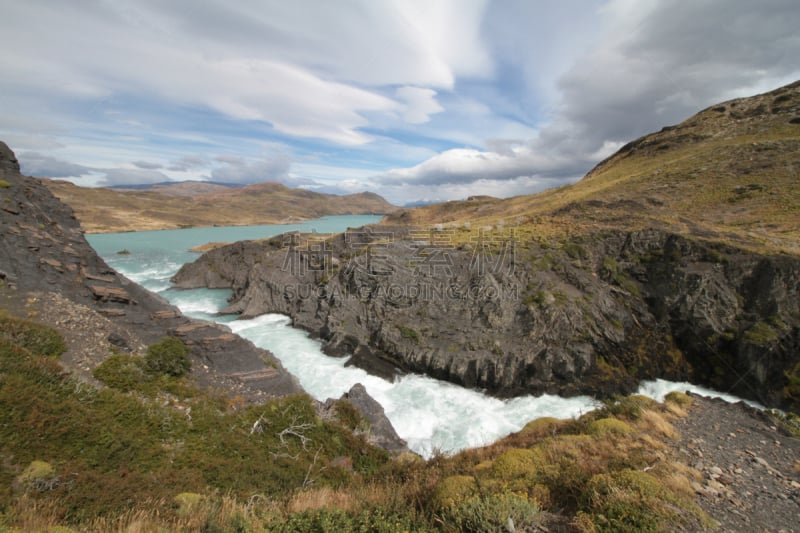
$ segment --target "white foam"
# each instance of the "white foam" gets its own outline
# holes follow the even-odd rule
[[[736,396],[686,382],[673,382],[660,379],[649,381],[644,381],[641,383],[637,393],[650,397],[662,403],[667,394],[671,392],[684,392],[688,391],[700,395],[713,398],[719,398],[730,403],[734,403],[742,401],[751,406],[760,409],[766,409],[763,405],[749,400],[745,400]]]
[[[172,304],[178,307],[181,311],[189,316],[196,318],[203,318],[212,317],[219,312],[221,305],[224,301],[225,296],[208,290],[192,290],[190,291],[175,291],[163,292],[161,295],[167,297]],[[223,292],[227,294],[228,290]]]
[[[306,391],[320,401],[339,397],[357,383],[363,384],[370,395],[381,404],[398,434],[408,442],[409,448],[428,458],[436,451],[451,453],[470,447],[485,445],[522,428],[529,421],[544,415],[565,418],[576,416],[595,408],[595,401],[588,397],[563,398],[547,395],[536,397],[530,396],[508,400],[501,400],[482,393],[420,375],[405,375],[393,383],[368,374],[362,369],[345,366],[346,359],[329,357],[322,353],[320,344],[301,331],[290,327],[290,318],[280,315],[269,314],[249,320],[234,321],[228,324],[233,331],[276,354],[288,370],[297,376]]]

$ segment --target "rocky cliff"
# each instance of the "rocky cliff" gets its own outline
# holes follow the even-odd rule
[[[226,327],[189,319],[163,299],[132,282],[107,266],[88,244],[71,209],[55,198],[41,180],[22,176],[14,153],[0,141],[0,289],[4,302],[27,302],[31,313],[51,313],[59,324],[82,322],[85,329],[91,329],[90,321],[107,329],[101,333],[101,357],[115,350],[132,350],[138,345],[151,343],[167,335],[180,337],[189,345],[194,363],[192,372],[201,383],[252,399],[280,396],[301,391],[301,387],[271,354],[233,334]],[[70,352],[89,350],[89,346],[71,346]],[[48,301],[44,308],[34,310],[35,302]],[[82,359],[74,353],[67,353],[70,362]],[[74,370],[90,372],[89,366]]]
[[[796,189],[800,133],[800,82],[768,93],[715,106],[682,123],[635,141],[601,164],[576,185],[527,197],[504,200],[477,198],[398,213],[386,224],[324,240],[311,236],[289,235],[262,242],[238,243],[209,252],[180,271],[174,280],[179,287],[231,287],[234,293],[227,311],[247,316],[273,311],[290,315],[295,324],[322,338],[329,354],[353,354],[352,362],[375,372],[414,371],[505,396],[540,392],[607,395],[631,391],[642,378],[688,379],[773,406],[800,409],[800,260],[796,235],[800,222],[800,199]]]
[[[297,325],[320,337],[331,355],[354,354],[353,362],[373,372],[414,371],[506,396],[528,393],[591,394],[607,395],[633,391],[640,378],[690,379],[770,405],[788,405],[783,392],[788,373],[800,362],[800,306],[800,259],[751,253],[727,246],[713,245],[658,231],[604,233],[564,242],[557,247],[529,242],[510,242],[482,250],[431,245],[431,241],[412,240],[403,228],[346,233],[327,243],[325,251],[309,246],[286,247],[284,239],[238,243],[209,252],[179,272],[174,280],[179,287],[231,287],[234,293],[227,312],[250,316],[271,312],[288,314]]]

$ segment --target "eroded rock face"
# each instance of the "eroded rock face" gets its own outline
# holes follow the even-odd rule
[[[691,379],[771,405],[788,405],[782,391],[788,371],[800,360],[799,307],[800,261],[791,257],[766,256],[698,242],[660,231],[610,232],[572,241],[545,245],[533,242],[501,243],[485,249],[468,245],[438,247],[405,234],[406,229],[378,227],[337,237],[323,247],[292,246],[286,236],[259,243],[245,242],[214,250],[179,271],[174,280],[179,287],[232,287],[233,295],[227,312],[250,316],[274,311],[291,316],[295,324],[321,338],[332,355],[355,354],[351,362],[374,372],[413,371],[504,396],[543,392],[565,394],[591,393],[603,396],[633,391],[641,378]]]
[[[0,141],[0,170],[10,174],[15,173],[19,174],[20,170],[19,164],[14,153],[4,142]]]
[[[19,294],[34,293],[55,293],[66,302],[72,302],[108,318],[120,327],[114,332],[115,346],[132,344],[123,332],[134,330],[142,342],[149,344],[169,335],[178,336],[190,347],[194,372],[198,380],[215,388],[225,388],[233,394],[256,400],[300,392],[301,388],[297,382],[270,353],[235,335],[225,326],[191,320],[162,298],[135,284],[106,265],[89,245],[71,209],[53,196],[41,180],[20,175],[16,158],[8,146],[0,142],[0,248],[0,279],[7,288]]]

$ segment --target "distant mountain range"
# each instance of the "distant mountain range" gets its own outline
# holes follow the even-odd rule
[[[44,184],[60,199],[72,207],[83,228],[90,233],[168,229],[201,226],[276,224],[333,215],[360,214],[388,214],[397,209],[379,195],[367,192],[342,196],[322,193],[301,189],[292,189],[278,183],[265,183],[243,186],[234,186],[208,182],[192,181],[112,188],[90,188],[77,186],[67,181],[44,179]]]

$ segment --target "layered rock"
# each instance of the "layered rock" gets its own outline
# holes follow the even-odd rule
[[[402,228],[376,228],[348,233],[321,244],[282,236],[265,242],[244,242],[213,250],[180,270],[174,280],[178,287],[230,287],[234,292],[227,312],[249,317],[268,312],[288,314],[296,325],[323,339],[327,353],[354,356],[351,362],[374,372],[413,371],[504,396],[532,393],[595,394],[603,396],[633,391],[642,378],[690,379],[770,405],[790,405],[783,391],[790,373],[800,359],[800,297],[800,260],[794,257],[762,255],[726,246],[709,244],[661,231],[610,232],[550,243],[493,239],[490,246],[451,238],[443,245],[435,232],[421,238]]]
[[[109,333],[109,355],[113,344],[119,348],[138,344],[127,337],[135,330],[138,341],[148,344],[170,335],[181,337],[190,348],[194,374],[201,383],[252,399],[261,399],[300,392],[301,387],[272,354],[233,334],[227,327],[190,319],[163,299],[132,282],[109,267],[88,244],[71,209],[53,196],[41,180],[20,175],[16,158],[8,146],[0,141],[0,281],[15,294],[55,293],[64,301],[69,301],[110,318],[115,330]]]

